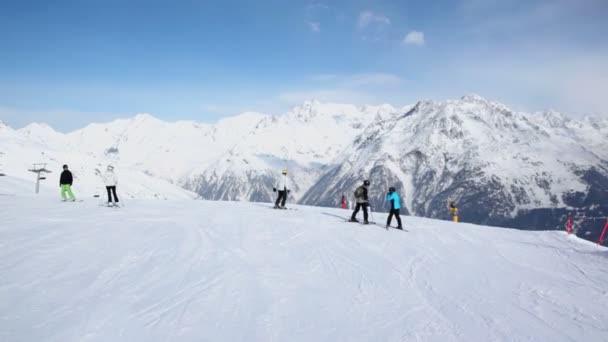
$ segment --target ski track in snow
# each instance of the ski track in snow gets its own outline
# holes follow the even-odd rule
[[[608,341],[608,250],[559,232],[526,232],[402,216],[407,233],[343,222],[329,215],[348,217],[351,211],[300,206],[298,211],[271,211],[251,203],[191,201],[130,201],[126,207],[116,209],[100,207],[97,202],[59,203],[48,198],[0,197],[0,341]],[[378,223],[387,216],[376,212]]]

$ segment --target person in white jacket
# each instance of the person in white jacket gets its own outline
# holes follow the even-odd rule
[[[287,168],[282,170],[282,175],[277,186],[273,189],[274,193],[278,191],[278,197],[275,203],[275,204],[274,208],[281,209],[285,209],[285,204],[287,197],[287,196],[290,191],[288,187]]]
[[[116,206],[119,201],[116,193],[117,179],[113,166],[108,165],[107,169],[102,177],[107,190],[108,198],[108,204],[114,203]],[[112,196],[113,194],[114,201],[112,201]]]

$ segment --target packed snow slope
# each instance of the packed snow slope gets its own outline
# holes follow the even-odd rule
[[[49,197],[0,196],[0,341],[422,341],[608,341],[608,250],[559,232],[530,232],[477,226],[404,216],[405,232],[345,222],[346,210],[300,206],[295,210],[273,210],[267,203],[135,200],[118,209],[99,206],[96,200],[64,204]],[[373,214],[378,222],[385,219],[384,214]]]
[[[162,179],[157,178],[141,170],[133,168],[123,168],[113,160],[89,153],[84,153],[68,147],[65,136],[52,130],[48,125],[33,124],[21,130],[15,130],[5,125],[0,122],[0,172],[9,175],[23,183],[29,183],[28,188],[23,187],[19,188],[28,192],[34,192],[36,176],[28,170],[32,168],[32,163],[43,163],[51,173],[46,174],[47,179],[41,182],[42,188],[58,193],[59,189],[59,180],[63,164],[68,164],[73,175],[74,180],[73,189],[76,196],[80,198],[91,197],[105,193],[105,186],[101,176],[109,163],[117,167],[116,171],[119,190],[123,197],[132,198],[165,199],[197,199],[198,195]]]

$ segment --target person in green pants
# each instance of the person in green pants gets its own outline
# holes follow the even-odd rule
[[[60,180],[61,193],[62,199],[63,201],[67,201],[66,193],[66,191],[70,198],[70,201],[75,201],[75,197],[71,189],[71,186],[73,182],[73,178],[72,173],[68,170],[68,166],[67,165],[63,165],[63,172],[61,173]]]

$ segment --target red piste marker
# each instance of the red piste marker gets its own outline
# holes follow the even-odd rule
[[[567,220],[566,229],[568,235],[570,235],[572,232],[572,219],[570,215],[569,215]]]
[[[608,218],[604,227],[600,237],[598,241],[598,245],[602,245],[606,231],[608,230]]]

